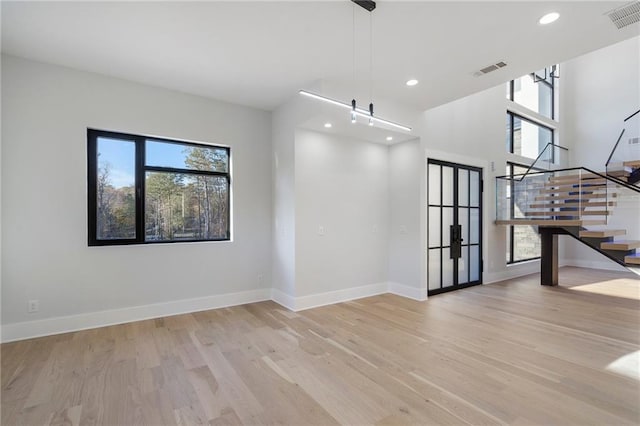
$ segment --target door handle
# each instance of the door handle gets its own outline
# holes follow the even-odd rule
[[[450,225],[450,237],[451,241],[450,256],[451,259],[456,259],[461,257],[461,243],[463,242],[461,229],[461,225]]]

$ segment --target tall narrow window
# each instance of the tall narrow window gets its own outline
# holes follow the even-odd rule
[[[553,143],[554,139],[554,130],[547,126],[533,121],[509,111],[507,113],[507,138],[506,140],[508,152],[521,156],[534,159],[543,152],[549,143]],[[541,161],[545,161],[553,163],[554,158],[552,157],[554,150],[548,149],[549,158],[542,158]]]
[[[106,245],[162,242],[230,240],[230,149],[224,147],[94,130],[88,130],[89,207],[89,245]]]
[[[506,112],[506,151],[517,156],[531,159],[532,167],[507,162],[507,175],[511,176],[511,184],[508,190],[510,217],[514,219],[524,218],[523,212],[530,208],[530,202],[523,187],[544,185],[545,174],[536,174],[535,171],[548,170],[558,166],[562,161],[561,149],[567,150],[559,146],[555,132],[556,125],[555,108],[556,80],[558,76],[558,66],[554,65],[539,71],[522,76],[507,83],[506,97],[515,104],[509,103]],[[509,264],[540,258],[540,239],[537,226],[518,225],[508,227],[506,260]],[[527,173],[526,180],[520,183],[517,176]]]
[[[95,193],[96,197],[96,239],[103,240],[136,240],[135,168],[135,141],[122,138],[97,137],[97,172]]]
[[[509,264],[538,259],[540,256],[541,244],[537,226],[521,225],[509,226],[509,234],[507,240],[507,256],[506,261]],[[516,190],[516,186],[512,184],[508,193],[510,210],[510,217],[516,219],[525,217],[523,212],[528,210],[530,201],[524,194]],[[511,163],[508,163],[506,171],[512,180],[516,179],[527,172],[528,167]],[[542,174],[535,175],[536,169],[532,169],[527,177],[527,181],[533,185],[537,184],[544,185],[545,176]]]
[[[557,68],[553,68],[549,68],[526,75],[513,80],[507,85],[507,98],[514,102],[519,104],[530,110],[550,119],[555,119],[555,110],[554,106],[555,100],[555,79],[552,74]]]

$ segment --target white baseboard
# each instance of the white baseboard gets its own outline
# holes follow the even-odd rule
[[[174,301],[170,302],[138,306],[112,310],[93,312],[81,314],[8,324],[3,324],[1,330],[1,339],[3,343],[7,342],[82,330],[136,321],[201,311],[263,301],[271,299],[272,289],[258,289],[248,291]]]
[[[396,295],[408,298],[419,301],[423,301],[427,300],[427,288],[417,288],[394,282],[388,282],[388,292]]]
[[[609,270],[614,271],[620,271],[624,272],[629,270],[618,264],[613,261],[598,261],[574,259],[564,259],[564,266],[571,266],[584,268],[597,269]]]
[[[506,270],[498,272],[485,272],[483,278],[483,284],[488,284],[507,280],[531,274],[540,272],[540,261],[538,260],[517,264],[509,265]]]
[[[271,300],[292,311],[295,311],[295,297],[289,295],[285,293],[278,289],[272,288],[271,291]]]
[[[388,284],[385,282],[355,287],[305,296],[295,298],[294,311],[298,311],[352,300],[382,294],[388,292]]]

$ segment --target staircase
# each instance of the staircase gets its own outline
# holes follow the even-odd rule
[[[607,172],[599,173],[583,168],[570,169],[537,173],[521,181],[513,179],[508,184],[511,201],[511,217],[495,220],[497,225],[536,225],[543,228],[555,228],[554,234],[566,234],[604,255],[613,261],[640,275],[640,240],[625,239],[627,229],[608,226],[609,218],[615,211],[621,193],[640,195],[640,187],[632,184],[630,178],[640,173],[640,160],[625,161],[625,170],[610,176]],[[640,208],[635,218],[640,222]],[[638,226],[637,223],[628,226]]]
[[[614,177],[622,181],[630,184],[637,185],[640,181],[640,160],[633,160],[631,161],[625,161],[617,167],[614,165],[611,169],[607,170],[607,175]]]

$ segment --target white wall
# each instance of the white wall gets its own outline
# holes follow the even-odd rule
[[[153,304],[171,303],[178,300],[244,292],[236,301],[269,297],[271,270],[271,113],[75,70],[2,56],[2,225],[2,324],[5,332],[16,323]],[[86,127],[230,145],[233,151],[233,242],[87,247]],[[26,314],[28,299],[40,300],[40,311],[35,314]],[[84,316],[75,320],[81,327]],[[209,304],[215,304],[215,299],[207,299]],[[153,309],[144,311],[152,316]]]
[[[483,248],[484,268],[483,282],[487,283],[535,272],[539,270],[539,261],[534,261],[506,266],[506,249],[507,227],[493,225],[496,217],[495,200],[495,176],[504,176],[507,161],[521,163],[530,161],[506,152],[505,117],[508,105],[514,107],[506,100],[504,84],[426,111],[423,115],[423,120],[419,130],[421,143],[427,158],[449,161],[483,168],[484,185],[483,204]],[[490,170],[492,161],[496,170]]]
[[[388,146],[300,129],[295,136],[295,235],[296,268],[295,273],[296,295],[300,297],[372,285],[382,285],[386,291],[388,260],[389,191],[388,184]]]
[[[418,139],[389,146],[389,206],[390,210],[389,231],[389,271],[388,278],[391,283],[424,290],[423,275],[423,242],[421,238],[423,222],[421,218],[421,205],[424,199],[422,195],[424,191],[423,182],[424,155]]]
[[[273,292],[276,299],[285,305],[292,304],[286,300],[295,297],[295,159],[295,135],[292,114],[295,114],[296,109],[290,102],[273,111],[272,135],[273,155],[272,162],[272,190],[273,194],[272,231],[273,239],[272,256],[272,276]]]
[[[561,106],[563,117],[567,124],[566,130],[567,138],[571,143],[570,159],[571,165],[577,167],[584,166],[596,171],[604,171],[606,161],[623,127],[623,120],[640,108],[640,37],[636,37],[582,56],[562,64],[561,68],[564,91]],[[609,228],[628,229],[626,239],[640,239],[640,221],[638,217],[638,200],[622,198],[609,222]],[[621,269],[618,265],[578,242],[571,241],[567,248],[567,262],[580,266]]]

